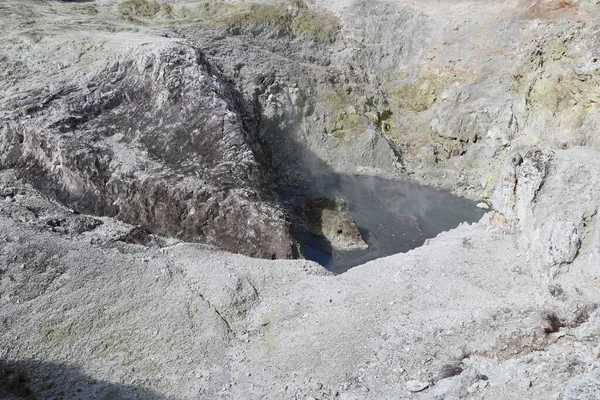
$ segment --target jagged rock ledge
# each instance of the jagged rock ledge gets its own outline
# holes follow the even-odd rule
[[[182,40],[141,36],[126,33],[92,36],[85,33],[69,32],[53,34],[25,45],[16,37],[9,36],[5,46],[11,50],[3,65],[14,72],[10,79],[19,79],[19,88],[11,87],[0,100],[0,167],[15,168],[20,176],[43,192],[78,212],[111,217],[143,226],[155,233],[215,245],[225,250],[263,258],[302,258],[302,248],[294,236],[285,211],[277,205],[266,181],[252,111],[232,85],[209,64],[199,50]],[[36,54],[36,65],[30,65],[26,60],[32,52]]]

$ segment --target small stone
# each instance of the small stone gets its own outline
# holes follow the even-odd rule
[[[452,377],[446,378],[440,380],[436,382],[434,386],[431,387],[427,394],[434,398],[442,398],[445,400],[450,400],[455,398],[453,397],[445,396],[450,390],[453,387],[458,385],[460,381],[460,377],[456,376]]]
[[[310,386],[312,390],[318,391],[324,386],[321,383],[317,382],[312,382]]]
[[[490,208],[488,204],[484,202],[481,202],[476,204],[476,207],[482,209],[489,210]]]
[[[419,392],[429,387],[429,382],[419,381],[416,380],[406,381],[406,389],[411,392],[416,393],[414,392]]]
[[[532,386],[532,382],[528,379],[523,379],[520,383],[519,385],[522,390],[529,390]]]
[[[471,386],[467,388],[467,391],[471,394],[475,393],[479,388],[479,382],[476,382],[471,385]]]
[[[488,180],[487,177],[483,177],[481,178],[480,178],[479,182],[482,188],[484,189],[486,188],[488,184]]]

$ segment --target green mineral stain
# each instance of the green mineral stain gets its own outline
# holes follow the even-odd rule
[[[151,0],[126,0],[126,1],[119,3],[117,7],[118,11],[124,16],[132,18],[137,17],[154,17],[161,9],[161,4]]]
[[[295,0],[291,0],[290,3],[297,8],[298,12],[297,16],[294,18],[291,25],[292,31],[296,36],[306,36],[313,37],[320,41],[332,41],[339,31],[340,29],[340,24],[338,20],[333,14],[326,12],[317,12],[309,9],[303,1]]]
[[[432,74],[423,74],[411,80],[403,79],[401,75],[388,86],[390,100],[393,106],[399,109],[407,109],[416,112],[422,112],[428,110],[438,99],[444,88],[444,84],[441,78]]]
[[[232,33],[248,29],[269,30],[278,30],[286,32],[296,37],[308,37],[318,41],[333,41],[340,29],[339,20],[330,12],[312,10],[301,0],[278,1],[271,3],[257,3],[247,2],[229,3],[213,1],[207,1],[195,3],[173,4],[158,3],[152,0],[126,0],[117,6],[118,13],[131,22],[138,23],[158,23],[162,22],[177,23],[190,23],[197,22],[204,23],[213,27],[225,29]]]
[[[327,91],[323,96],[325,104],[331,109],[332,113],[326,120],[326,132],[341,140],[350,140],[352,136],[363,134],[365,127],[365,122],[369,119],[359,112],[357,108],[347,94],[341,89]]]

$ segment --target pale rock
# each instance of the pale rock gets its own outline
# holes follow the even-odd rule
[[[406,389],[410,392],[419,392],[424,390],[429,387],[429,382],[414,380],[410,380],[405,383],[405,385]]]

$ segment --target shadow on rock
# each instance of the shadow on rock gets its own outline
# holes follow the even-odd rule
[[[95,380],[77,368],[69,365],[34,360],[14,361],[0,360],[0,398],[7,400],[28,399],[53,399],[57,398],[66,399],[128,400],[133,399],[158,400],[168,398],[153,391],[133,386]]]

